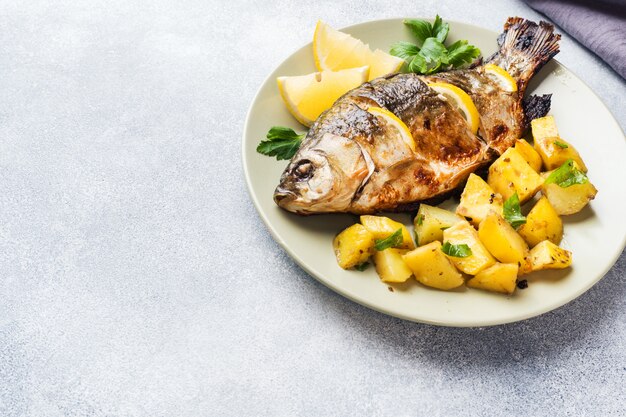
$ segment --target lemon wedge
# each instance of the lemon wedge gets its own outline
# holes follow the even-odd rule
[[[384,119],[387,124],[395,128],[405,142],[411,149],[413,151],[415,151],[415,142],[413,137],[407,125],[393,113],[386,109],[378,107],[372,106],[367,109],[368,112],[380,118]]]
[[[513,92],[517,91],[517,83],[515,79],[504,69],[499,66],[492,64],[485,64],[484,69],[485,73],[495,78],[500,85],[505,91],[509,92]]]
[[[451,104],[458,109],[465,118],[471,131],[475,134],[478,132],[479,124],[479,114],[470,96],[461,89],[451,84],[443,82],[436,82],[427,84],[431,88],[448,99]]]
[[[300,76],[285,76],[277,78],[278,87],[282,98],[291,114],[301,123],[306,126],[311,126],[321,113],[331,107],[336,100],[344,94],[366,82],[369,74],[369,67],[365,66],[358,68],[354,68],[338,71],[323,71]]]
[[[347,34],[332,28],[322,21],[318,21],[316,27],[313,40],[313,51],[316,68],[320,71],[329,70],[333,71],[364,66],[370,66],[369,80],[400,70],[404,62],[403,59],[390,55],[379,49],[372,51],[367,44]]]

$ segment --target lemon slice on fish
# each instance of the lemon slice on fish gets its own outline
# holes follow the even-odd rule
[[[291,114],[301,123],[306,126],[311,126],[321,113],[331,107],[336,100],[347,92],[361,85],[368,79],[369,67],[364,67],[348,69],[340,71],[325,71],[299,76],[285,76],[277,78],[278,87],[282,98]]]
[[[367,111],[372,114],[377,116],[385,120],[387,124],[392,126],[399,132],[403,139],[411,149],[413,151],[415,151],[415,142],[413,137],[407,125],[400,119],[394,114],[388,110],[378,107],[369,107]]]
[[[517,83],[515,79],[504,69],[499,66],[492,64],[485,64],[484,69],[485,73],[495,78],[500,85],[505,91],[509,92],[513,92],[517,91]]]
[[[318,21],[316,27],[313,39],[313,52],[316,66],[319,71],[329,70],[335,71],[350,68],[365,66],[370,66],[369,80],[394,72],[399,71],[403,64],[404,60],[377,49],[373,51],[368,45],[357,39],[347,34],[332,28],[322,21]]]
[[[428,86],[446,98],[453,106],[459,110],[466,120],[472,133],[476,134],[478,132],[479,124],[479,113],[474,103],[468,94],[461,89],[451,84],[443,82],[435,82],[427,84]]]

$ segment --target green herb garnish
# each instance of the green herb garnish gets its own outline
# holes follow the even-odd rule
[[[390,50],[390,54],[404,59],[408,65],[408,71],[421,74],[429,74],[448,69],[457,68],[470,63],[480,56],[480,50],[465,40],[458,41],[448,47],[444,44],[449,31],[449,24],[445,22],[437,15],[433,24],[424,20],[410,19],[404,20],[404,24],[408,27],[415,39],[416,44],[403,41],[393,44]]]
[[[275,156],[277,160],[290,160],[299,148],[306,133],[298,134],[291,128],[280,126],[273,126],[268,132],[266,136],[267,140],[261,141],[256,150],[263,155],[271,156]]]
[[[354,268],[357,270],[362,272],[362,271],[366,270],[369,266],[370,265],[369,262],[364,262],[364,263],[357,265]]]
[[[449,64],[456,68],[463,66],[463,65],[472,63],[475,59],[479,57],[481,53],[479,49],[472,45],[468,44],[468,40],[459,40],[447,48],[448,54],[447,58]]]
[[[391,55],[393,55],[409,61],[415,56],[419,54],[420,48],[416,45],[409,42],[400,41],[394,44],[393,44],[390,51]]]
[[[572,159],[568,159],[564,164],[552,172],[545,181],[545,184],[549,184],[554,183],[563,188],[566,188],[576,184],[584,184],[589,181],[585,173],[575,167]]]
[[[432,32],[435,36],[438,41],[443,42],[446,40],[449,30],[449,23],[444,23],[442,19],[437,15],[432,27]]]
[[[564,143],[557,140],[555,140],[554,143],[557,146],[563,149],[565,149],[569,147],[568,145]]]
[[[472,254],[471,248],[466,244],[460,244],[456,245],[449,242],[445,242],[441,248],[444,253],[450,256],[463,258],[471,256]]]
[[[396,247],[400,246],[402,244],[403,240],[402,232],[402,228],[397,230],[392,234],[384,239],[375,239],[375,250],[382,251],[389,248]]]
[[[422,225],[425,217],[423,214],[418,214],[415,221],[417,225]]]
[[[526,217],[522,215],[521,210],[519,196],[516,192],[504,202],[503,209],[504,218],[512,227],[516,229],[520,227],[521,225],[526,223]]]

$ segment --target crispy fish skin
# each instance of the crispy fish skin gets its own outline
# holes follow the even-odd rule
[[[275,201],[281,208],[300,214],[347,212],[358,214],[404,209],[422,201],[447,193],[462,184],[470,173],[488,163],[511,146],[522,134],[527,122],[522,101],[524,91],[530,78],[557,53],[560,36],[553,33],[554,27],[544,22],[539,24],[520,18],[509,18],[499,39],[500,50],[487,61],[504,67],[518,82],[518,92],[507,92],[480,66],[472,69],[452,71],[429,76],[410,74],[393,74],[373,80],[345,94],[313,124],[301,147],[289,163],[274,194]],[[457,86],[470,95],[480,115],[479,136],[472,133],[462,115],[443,97],[429,87],[428,82],[443,81]],[[395,127],[387,124],[384,120],[366,110],[371,107],[380,107],[391,111],[407,125],[415,142],[415,151],[408,145]]]

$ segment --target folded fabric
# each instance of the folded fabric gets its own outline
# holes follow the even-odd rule
[[[624,78],[626,78],[626,0],[604,0],[600,1],[586,0],[525,0],[528,5],[539,12],[544,14],[557,25],[604,60]]]

